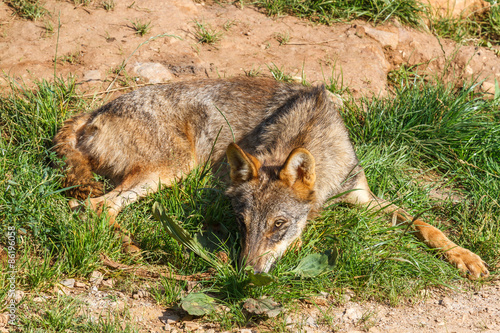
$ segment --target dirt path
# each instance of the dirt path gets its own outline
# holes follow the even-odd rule
[[[315,25],[307,21],[287,17],[276,20],[248,7],[240,8],[234,5],[200,4],[185,0],[126,2],[117,2],[114,10],[108,11],[96,6],[75,6],[71,3],[51,0],[44,3],[51,15],[35,22],[19,19],[12,16],[12,10],[4,2],[0,3],[0,69],[8,75],[29,82],[36,78],[51,78],[54,74],[54,60],[56,49],[59,60],[56,74],[65,77],[70,73],[76,75],[82,89],[100,91],[107,88],[117,69],[146,38],[162,34],[170,34],[181,38],[161,37],[139,48],[127,61],[128,84],[206,77],[225,77],[258,72],[269,75],[268,66],[276,66],[288,74],[298,77],[304,76],[310,82],[321,82],[333,78],[349,88],[357,96],[365,94],[385,94],[387,90],[387,73],[403,63],[417,64],[431,74],[440,76],[444,69],[456,80],[473,75],[486,80],[485,89],[492,88],[495,77],[500,79],[500,58],[490,49],[469,46],[460,48],[454,43],[403,27],[391,26],[374,27],[364,22],[327,26]],[[222,34],[220,41],[213,45],[197,43],[195,33],[195,20]],[[132,27],[133,22],[151,23],[151,31],[141,38]],[[60,18],[61,26],[57,43],[57,23]]]
[[[44,3],[51,15],[37,22],[22,20],[12,16],[12,10],[4,2],[0,3],[0,69],[9,76],[29,83],[39,78],[51,79],[54,74],[54,59],[56,51],[59,59],[56,70],[58,76],[76,75],[81,92],[101,92],[109,87],[123,61],[127,60],[125,70],[112,87],[196,78],[259,74],[270,75],[268,66],[274,66],[293,76],[304,77],[310,82],[320,82],[331,79],[349,88],[355,96],[370,94],[388,94],[387,74],[402,64],[417,65],[427,73],[439,75],[447,68],[449,77],[459,81],[472,75],[486,80],[481,89],[491,91],[495,77],[500,80],[500,58],[490,49],[458,46],[451,41],[441,41],[430,35],[403,27],[393,26],[373,27],[365,22],[321,26],[291,17],[272,19],[252,8],[229,5],[203,4],[183,0],[157,1],[153,0],[118,2],[112,12],[93,6],[75,6],[68,2],[48,0]],[[291,311],[286,315],[290,331],[327,332],[334,326],[339,331],[398,332],[500,332],[500,281],[495,281],[480,290],[442,293],[429,292],[426,300],[394,307],[374,302],[352,302],[348,295],[340,304],[334,297],[323,295],[311,302],[299,302],[297,312]],[[86,286],[69,288],[64,292],[82,298],[93,312],[127,306],[133,319],[147,332],[170,330],[219,330],[218,326],[185,320],[159,306],[145,293],[138,298],[101,286],[92,287],[86,282]],[[215,45],[198,44],[195,34],[195,20],[223,34]],[[151,32],[140,38],[132,28],[132,22],[151,22]],[[131,56],[141,42],[160,34],[170,34],[181,38],[160,37],[142,46]],[[0,80],[0,89],[7,89],[8,81]],[[60,17],[61,26],[57,43],[57,23]],[[7,331],[1,317],[0,331]],[[264,326],[257,330],[273,328]]]

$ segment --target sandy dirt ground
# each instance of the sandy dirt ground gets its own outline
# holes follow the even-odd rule
[[[269,67],[277,67],[289,75],[315,83],[332,80],[350,89],[354,96],[386,95],[390,89],[387,81],[388,73],[399,69],[401,65],[417,66],[421,72],[457,82],[473,77],[485,81],[478,89],[492,93],[495,78],[500,80],[500,59],[492,49],[458,45],[448,40],[439,40],[435,36],[394,24],[375,27],[362,21],[324,26],[291,17],[271,18],[254,8],[230,4],[198,3],[187,0],[153,1],[115,1],[115,10],[107,11],[97,2],[87,6],[77,6],[69,2],[47,0],[44,5],[49,14],[35,22],[17,18],[4,2],[0,2],[0,70],[7,76],[28,85],[39,79],[53,79],[55,73],[59,77],[75,76],[80,92],[90,95],[110,90],[116,95],[125,91],[127,87],[198,78],[230,77],[241,75],[270,75]],[[500,283],[497,279],[480,288],[467,285],[455,291],[426,291],[423,300],[393,306],[369,301],[359,302],[347,292],[342,301],[331,295],[320,295],[312,301],[298,301],[296,310],[290,310],[286,318],[289,331],[320,332],[338,331],[399,332],[500,332]],[[71,285],[62,292],[82,299],[96,316],[100,311],[129,309],[133,319],[144,332],[183,331],[219,331],[221,327],[192,318],[181,318],[179,314],[158,306],[149,295],[147,284],[139,286],[144,292],[127,295],[104,285],[81,281],[80,286]],[[222,34],[220,40],[213,45],[201,44],[196,39],[196,21]],[[132,27],[133,22],[151,22],[151,31],[141,38]],[[261,326],[233,330],[242,332],[272,330],[272,322]],[[9,80],[0,80],[0,90],[9,90]],[[7,331],[3,319],[0,314],[0,331]],[[123,63],[125,67],[116,81],[118,70]],[[35,298],[39,302],[45,302],[49,296]]]

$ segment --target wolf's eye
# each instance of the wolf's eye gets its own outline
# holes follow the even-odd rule
[[[278,228],[282,227],[285,223],[286,225],[286,220],[282,219],[278,219],[274,222],[274,226],[277,228]]]

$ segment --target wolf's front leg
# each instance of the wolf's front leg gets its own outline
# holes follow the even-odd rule
[[[416,218],[412,223],[417,232],[417,237],[427,244],[429,247],[443,250],[443,254],[447,260],[461,271],[465,275],[470,278],[475,279],[482,277],[488,276],[489,272],[484,261],[477,255],[471,251],[459,246],[450,240],[438,229]],[[412,222],[413,218],[405,213],[402,214],[397,212],[398,221],[402,222],[407,221]]]
[[[460,270],[463,275],[471,279],[475,279],[490,275],[486,263],[477,255],[469,250],[459,246],[446,237],[439,229],[419,219],[415,219],[409,214],[401,208],[376,196],[370,191],[364,172],[362,171],[357,176],[357,181],[353,189],[356,189],[342,199],[346,202],[364,206],[368,208],[382,211],[386,213],[394,213],[398,223],[411,224],[416,231],[415,235],[430,247],[442,250],[445,258],[452,264]]]

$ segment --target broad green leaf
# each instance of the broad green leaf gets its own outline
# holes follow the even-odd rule
[[[260,298],[256,299],[252,298],[248,298],[243,305],[243,308],[247,311],[252,314],[261,315],[266,315],[271,318],[275,317],[284,310],[282,307],[271,298]]]
[[[191,293],[189,294],[181,300],[180,305],[188,314],[196,316],[202,316],[211,312],[214,310],[215,299],[205,294],[200,292],[195,293]]]
[[[253,268],[251,267],[247,267],[246,270],[248,272],[248,276],[251,283],[255,286],[264,286],[269,284],[275,281],[275,280],[272,276],[267,273],[259,273],[255,274]]]
[[[324,253],[322,254],[318,253],[310,254],[301,260],[297,267],[292,271],[297,275],[303,277],[314,277],[319,275],[328,270],[332,270],[336,260],[336,251],[331,251],[328,253]]]

